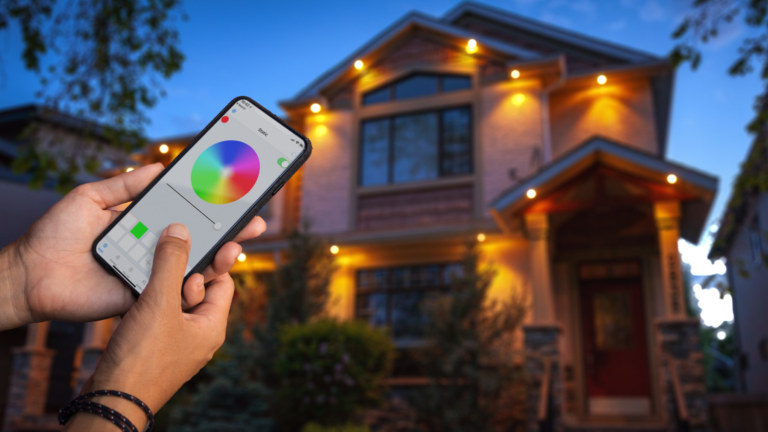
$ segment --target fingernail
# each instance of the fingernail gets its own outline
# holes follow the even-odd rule
[[[166,235],[178,238],[187,241],[189,238],[189,233],[186,227],[183,224],[175,223],[168,226],[165,231]]]

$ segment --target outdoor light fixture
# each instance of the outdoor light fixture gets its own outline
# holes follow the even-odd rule
[[[319,113],[322,109],[322,106],[318,103],[312,103],[310,107],[311,112],[315,113]]]
[[[332,245],[329,250],[331,254],[335,255],[339,253],[339,249],[340,250],[338,245]]]
[[[483,233],[478,233],[477,236],[477,241],[480,242],[484,242],[486,239],[486,235]]]
[[[511,71],[510,75],[512,79],[518,79],[520,76],[520,71],[516,69],[515,69]]]
[[[168,153],[169,149],[169,146],[166,144],[161,144],[158,149],[160,153],[164,154]]]
[[[527,190],[526,195],[529,199],[532,199],[536,197],[537,193],[535,189],[532,188]]]
[[[132,170],[136,169],[133,167],[129,167],[125,169],[126,174],[128,172],[134,171]]]
[[[603,85],[606,84],[607,80],[607,78],[606,76],[601,74],[601,75],[598,76],[596,80],[599,85]]]
[[[364,66],[364,62],[360,59],[359,59],[355,61],[354,64],[355,69],[360,70],[362,70]]]
[[[245,262],[247,257],[246,258],[246,254],[241,252],[238,256],[237,259],[237,261],[241,262]]]
[[[473,54],[477,52],[478,50],[478,45],[476,40],[474,39],[469,39],[466,45],[466,52],[469,54]]]
[[[668,174],[666,178],[667,182],[670,184],[674,184],[676,183],[678,179],[676,175],[674,174]]]

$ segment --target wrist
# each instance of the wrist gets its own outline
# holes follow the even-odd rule
[[[18,327],[35,321],[26,297],[26,272],[20,250],[17,241],[0,250],[0,330]]]

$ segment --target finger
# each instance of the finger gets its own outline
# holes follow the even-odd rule
[[[182,308],[185,310],[196,306],[203,301],[205,294],[204,278],[202,274],[196,273],[191,275],[184,284],[182,291]]]
[[[187,265],[190,247],[189,232],[183,224],[174,223],[165,228],[159,237],[156,247],[151,276],[147,287],[140,297],[139,301],[150,302],[153,306],[158,305],[162,308],[173,308],[181,312],[181,288]]]
[[[118,175],[101,181],[90,183],[84,186],[91,199],[105,209],[124,203],[133,199],[144,189],[148,186],[151,182],[163,169],[163,165],[159,162],[151,165],[141,167],[129,172]]]
[[[238,242],[249,240],[258,236],[262,234],[267,229],[266,224],[264,220],[260,216],[256,216],[236,235],[233,241]]]
[[[232,242],[228,242],[222,246],[216,254],[211,264],[204,269],[203,274],[205,282],[208,282],[214,279],[218,276],[229,271],[233,266],[237,258],[242,251],[242,247],[238,243]]]
[[[210,321],[222,326],[226,327],[227,317],[229,313],[234,293],[234,283],[231,277],[228,273],[224,273],[216,278],[208,284],[203,302],[192,310],[192,315],[208,318]]]

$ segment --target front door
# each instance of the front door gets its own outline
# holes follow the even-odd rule
[[[645,315],[641,279],[637,277],[618,279],[594,279],[581,281],[581,309],[584,353],[584,366],[588,413],[592,415],[649,415],[651,410],[651,390],[647,348]]]

